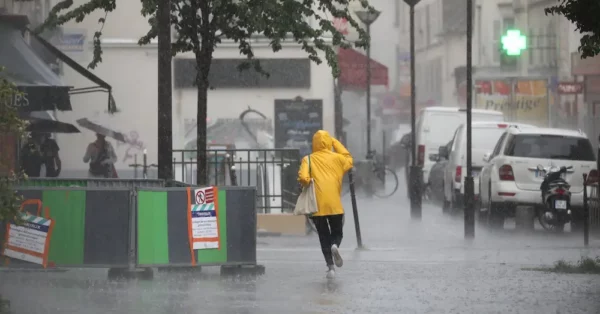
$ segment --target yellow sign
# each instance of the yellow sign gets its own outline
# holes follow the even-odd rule
[[[517,80],[513,90],[510,81],[500,80],[494,81],[477,81],[477,91],[475,99],[475,107],[479,109],[483,109],[500,111],[504,113],[507,120],[516,122],[532,124],[541,127],[547,127],[549,124],[549,105],[547,81],[543,80]],[[514,94],[510,96],[514,89]]]

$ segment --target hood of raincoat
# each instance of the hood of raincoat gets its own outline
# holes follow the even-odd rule
[[[312,149],[313,153],[318,151],[325,150],[331,150],[332,148],[333,143],[332,139],[330,135],[327,131],[323,130],[319,130],[314,134],[312,142]]]

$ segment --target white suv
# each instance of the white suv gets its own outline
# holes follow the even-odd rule
[[[595,168],[596,159],[591,143],[584,133],[571,130],[543,128],[516,128],[508,129],[499,139],[493,151],[485,155],[483,159],[487,164],[483,167],[480,177],[479,189],[481,198],[482,207],[480,215],[487,218],[489,223],[494,227],[502,227],[505,217],[514,217],[516,207],[520,205],[538,206],[542,205],[540,186],[543,180],[544,174],[537,170],[537,165],[550,166],[570,166],[574,167],[567,174],[566,180],[571,184],[571,203],[574,222],[580,221],[583,207],[583,173],[588,173]]]

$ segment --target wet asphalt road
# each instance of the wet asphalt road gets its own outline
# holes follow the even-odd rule
[[[465,243],[461,219],[444,217],[436,206],[424,206],[422,222],[415,223],[410,220],[408,203],[401,188],[396,196],[388,200],[358,200],[365,250],[357,251],[352,216],[347,217],[342,252],[346,263],[332,282],[325,279],[325,268],[316,236],[298,237],[259,238],[258,258],[266,267],[266,275],[254,280],[237,281],[218,277],[218,268],[205,268],[201,274],[189,275],[157,273],[153,282],[107,282],[105,270],[80,270],[63,273],[0,273],[0,294],[9,299],[14,313],[32,314],[37,313],[142,313],[147,314],[170,313],[184,314],[209,313],[245,314],[274,313],[549,313],[600,313],[600,275],[566,275],[523,270],[523,268],[551,264],[560,259],[575,261],[582,256],[600,256],[600,240],[593,239],[589,248],[584,249],[582,235],[549,235],[540,231],[527,235],[517,234],[510,230],[493,234],[477,227],[475,240]],[[350,213],[350,201],[346,199],[346,208]]]

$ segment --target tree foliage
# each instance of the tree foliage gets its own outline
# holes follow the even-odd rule
[[[17,165],[7,165],[7,160],[0,153],[0,224],[14,219],[19,210],[22,200],[15,192],[14,185],[21,178],[20,171],[6,171],[6,173],[2,173],[2,170],[11,168]],[[18,91],[14,85],[1,77],[0,78],[0,134],[6,135],[10,135],[17,138],[23,134],[26,126],[25,122],[19,118],[17,110],[12,105],[12,100]],[[0,72],[4,70],[0,64],[0,66]],[[2,236],[0,243],[4,238]]]
[[[210,86],[208,79],[214,51],[223,40],[231,40],[237,43],[240,52],[247,60],[241,63],[238,69],[243,70],[251,68],[264,75],[268,76],[254,56],[253,41],[258,35],[268,39],[270,47],[274,52],[280,51],[285,43],[297,43],[307,54],[309,59],[318,64],[323,62],[322,55],[331,68],[334,77],[339,76],[340,72],[337,61],[336,46],[347,48],[353,45],[334,27],[333,18],[346,19],[351,26],[358,30],[359,40],[353,44],[358,47],[365,47],[368,42],[367,34],[354,19],[349,10],[349,0],[171,0],[170,15],[170,25],[178,33],[172,44],[173,55],[190,52],[195,56],[197,74],[195,82],[198,88],[197,141],[198,150],[197,154],[198,184],[204,185],[208,184],[207,175],[206,137],[207,93]],[[116,0],[87,0],[84,4],[73,7],[73,0],[62,0],[52,10],[42,28],[60,25],[72,20],[79,22],[92,12],[100,10],[105,12],[105,17],[98,20],[102,26],[106,21],[106,14],[116,9]],[[157,17],[159,0],[141,0],[142,6],[141,14],[147,18],[150,26],[146,35],[139,39],[139,45],[145,45],[158,36],[159,25]],[[100,42],[101,30],[94,34],[94,57],[90,64],[93,69],[101,59],[102,52]],[[365,10],[374,10],[368,4],[367,0],[359,0]]]
[[[575,25],[577,30],[583,35],[580,41],[579,51],[582,55],[582,58],[591,57],[600,54],[600,17],[600,1],[596,0],[559,0],[559,4],[545,9],[546,15],[562,15]]]

